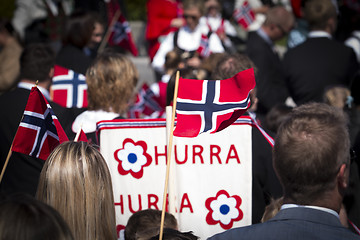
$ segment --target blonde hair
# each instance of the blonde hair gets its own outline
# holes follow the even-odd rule
[[[63,217],[72,231],[75,239],[116,239],[116,230],[114,202],[113,195],[111,177],[106,162],[98,150],[84,142],[65,142],[54,149],[48,158],[41,172],[36,197],[40,200],[55,208]]]
[[[105,52],[97,57],[92,65],[88,69],[86,75],[86,80],[88,87],[87,91],[88,97],[88,108],[91,110],[100,110],[109,111],[121,114],[126,112],[129,102],[132,98],[138,79],[138,72],[134,64],[124,55],[112,52]]]

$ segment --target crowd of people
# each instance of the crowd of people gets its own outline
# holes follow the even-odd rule
[[[101,142],[96,135],[96,123],[102,120],[125,119],[130,117],[143,118],[162,118],[166,107],[172,105],[175,85],[175,74],[178,70],[182,78],[216,80],[230,78],[240,71],[254,68],[257,88],[250,92],[251,105],[245,114],[249,116],[275,139],[274,148],[270,146],[259,128],[253,128],[251,133],[252,161],[252,226],[235,228],[213,236],[209,239],[360,239],[360,162],[356,156],[360,156],[360,40],[359,36],[360,6],[356,1],[346,0],[247,0],[147,0],[146,39],[149,64],[157,79],[145,89],[139,86],[139,70],[129,57],[130,51],[123,46],[104,46],[112,35],[117,19],[112,18],[126,15],[126,9],[122,0],[96,1],[64,0],[34,1],[32,5],[23,0],[16,0],[17,7],[11,20],[0,17],[0,168],[7,167],[0,180],[0,239],[159,239],[161,211],[152,209],[139,211],[130,218],[123,231],[117,232],[111,176],[106,162],[98,149]],[[53,150],[46,161],[17,152],[12,152],[8,164],[5,162],[24,112],[31,89],[35,84],[47,100],[70,140],[82,129],[88,137],[88,143],[71,141],[60,144]],[[55,64],[85,77],[87,108],[63,107],[54,99],[52,86]],[[163,238],[197,240],[196,233],[182,231],[175,217],[168,213],[165,217]],[[253,18],[247,27],[242,25],[232,12],[248,5]],[[110,15],[109,3],[118,5],[121,10]],[[155,104],[145,107],[150,97]]]

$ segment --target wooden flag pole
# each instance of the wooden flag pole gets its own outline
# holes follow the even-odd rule
[[[163,236],[164,223],[165,217],[166,206],[167,198],[167,192],[169,180],[170,164],[171,160],[171,156],[173,140],[173,132],[175,119],[176,105],[177,96],[178,92],[179,76],[179,71],[177,71],[176,75],[176,79],[174,92],[173,101],[173,109],[172,114],[171,125],[169,141],[167,150],[168,150],[167,158],[166,175],[164,191],[163,198],[163,202],[161,220],[159,238],[159,240],[162,240]]]
[[[82,124],[81,124],[80,128],[77,133],[74,139],[74,142],[78,142],[79,137],[82,129]]]
[[[0,177],[0,183],[2,182],[3,176],[7,167],[9,160],[12,154],[12,144],[11,144],[7,157],[2,170]]]
[[[115,14],[112,20],[102,41],[98,49],[97,53],[101,53],[104,49],[108,41],[112,30],[115,23],[118,19],[120,17],[121,11],[119,8],[115,13]]]

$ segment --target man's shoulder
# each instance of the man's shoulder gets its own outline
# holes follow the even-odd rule
[[[224,232],[215,235],[207,239],[210,240],[230,240],[245,239],[249,240],[258,239],[269,239],[266,237],[270,237],[267,234],[266,230],[265,230],[268,224],[267,223],[264,223],[260,224],[256,224],[244,227],[234,228]]]
[[[302,208],[297,208],[295,209],[288,209],[282,210],[272,219],[266,222],[245,227],[235,228],[225,232],[214,235],[208,240],[237,239],[257,240],[264,239],[272,239],[277,240],[288,239],[292,239],[296,240],[305,239],[333,240],[340,239],[360,239],[360,236],[353,233],[341,225],[339,219],[329,213],[314,209]]]

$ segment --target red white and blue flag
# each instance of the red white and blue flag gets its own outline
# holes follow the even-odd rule
[[[197,48],[197,53],[198,53],[200,57],[209,57],[211,53],[209,46],[209,39],[207,35],[203,34],[202,34],[200,42],[200,45],[198,49]]]
[[[177,123],[173,135],[180,137],[195,137],[204,132],[214,133],[223,130],[239,118],[247,110],[250,105],[250,92],[255,86],[255,78],[253,68],[238,73],[231,78],[222,80],[209,80],[179,79],[179,85],[176,109],[177,117]]]
[[[119,46],[129,51],[134,55],[132,56],[138,56],[138,51],[136,46],[133,41],[131,31],[130,25],[129,24],[123,15],[121,14],[112,27],[108,42],[109,46],[115,46],[113,45]],[[114,0],[110,0],[107,4],[108,18],[109,27],[113,20],[113,19],[116,15],[115,12],[120,11],[120,7],[118,3]]]
[[[87,97],[87,88],[86,79],[83,74],[77,73],[72,70],[62,67],[58,65],[55,65],[54,70],[54,75],[52,81],[52,85],[50,89],[51,93],[51,99],[56,103],[64,107],[69,108],[75,107],[76,108],[85,108],[88,106]]]
[[[24,113],[13,142],[12,151],[21,153],[45,160],[56,146],[63,142],[68,141],[68,139],[58,120],[49,104],[37,87],[32,87]]]
[[[245,1],[242,6],[234,11],[233,16],[237,23],[241,25],[244,29],[248,29],[249,25],[250,25],[254,22],[255,18],[255,15],[252,9],[248,3],[249,2]]]
[[[128,118],[141,118],[144,116],[149,116],[153,114],[155,112],[161,112],[163,108],[161,107],[158,99],[155,95],[153,91],[151,90],[147,84],[144,84],[136,96],[136,98],[134,104],[129,107],[128,116]]]

